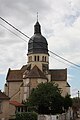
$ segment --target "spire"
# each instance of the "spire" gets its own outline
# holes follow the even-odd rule
[[[37,13],[37,23],[38,21],[38,11]]]
[[[41,34],[41,27],[38,21],[38,11],[37,14],[37,21],[35,25],[34,26],[34,34],[38,34],[37,33]]]

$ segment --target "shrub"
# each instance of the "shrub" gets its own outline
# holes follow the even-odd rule
[[[37,120],[37,115],[38,117],[37,113],[33,112],[25,112],[23,113],[17,113],[16,116],[16,120]]]

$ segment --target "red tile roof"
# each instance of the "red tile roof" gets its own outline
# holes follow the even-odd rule
[[[2,93],[0,89],[0,100],[9,100],[9,97],[5,95],[5,93],[3,91]]]
[[[54,81],[66,81],[67,79],[67,69],[57,69],[55,70],[54,68],[53,70],[49,70],[49,74],[51,74],[51,80]]]
[[[20,106],[25,106],[23,104],[16,101],[10,101],[9,103],[17,107]]]

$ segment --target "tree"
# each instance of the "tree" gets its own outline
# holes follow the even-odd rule
[[[71,99],[69,94],[67,94],[64,99],[64,109],[68,110],[69,107],[72,107],[72,99]]]
[[[56,84],[49,82],[47,83],[42,83],[37,86],[37,88],[33,89],[30,95],[29,100],[27,103],[29,105],[34,107],[35,109],[36,107],[36,111],[40,114],[52,114],[61,113],[62,112],[63,102],[63,97],[61,95],[61,89],[58,88],[58,85],[54,85]]]

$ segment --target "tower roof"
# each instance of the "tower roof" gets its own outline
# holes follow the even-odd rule
[[[30,39],[28,43],[28,54],[32,54],[39,53],[48,54],[48,44],[46,39],[43,35],[42,37],[41,31],[41,27],[38,21],[37,21],[35,25],[34,26],[34,34]]]

